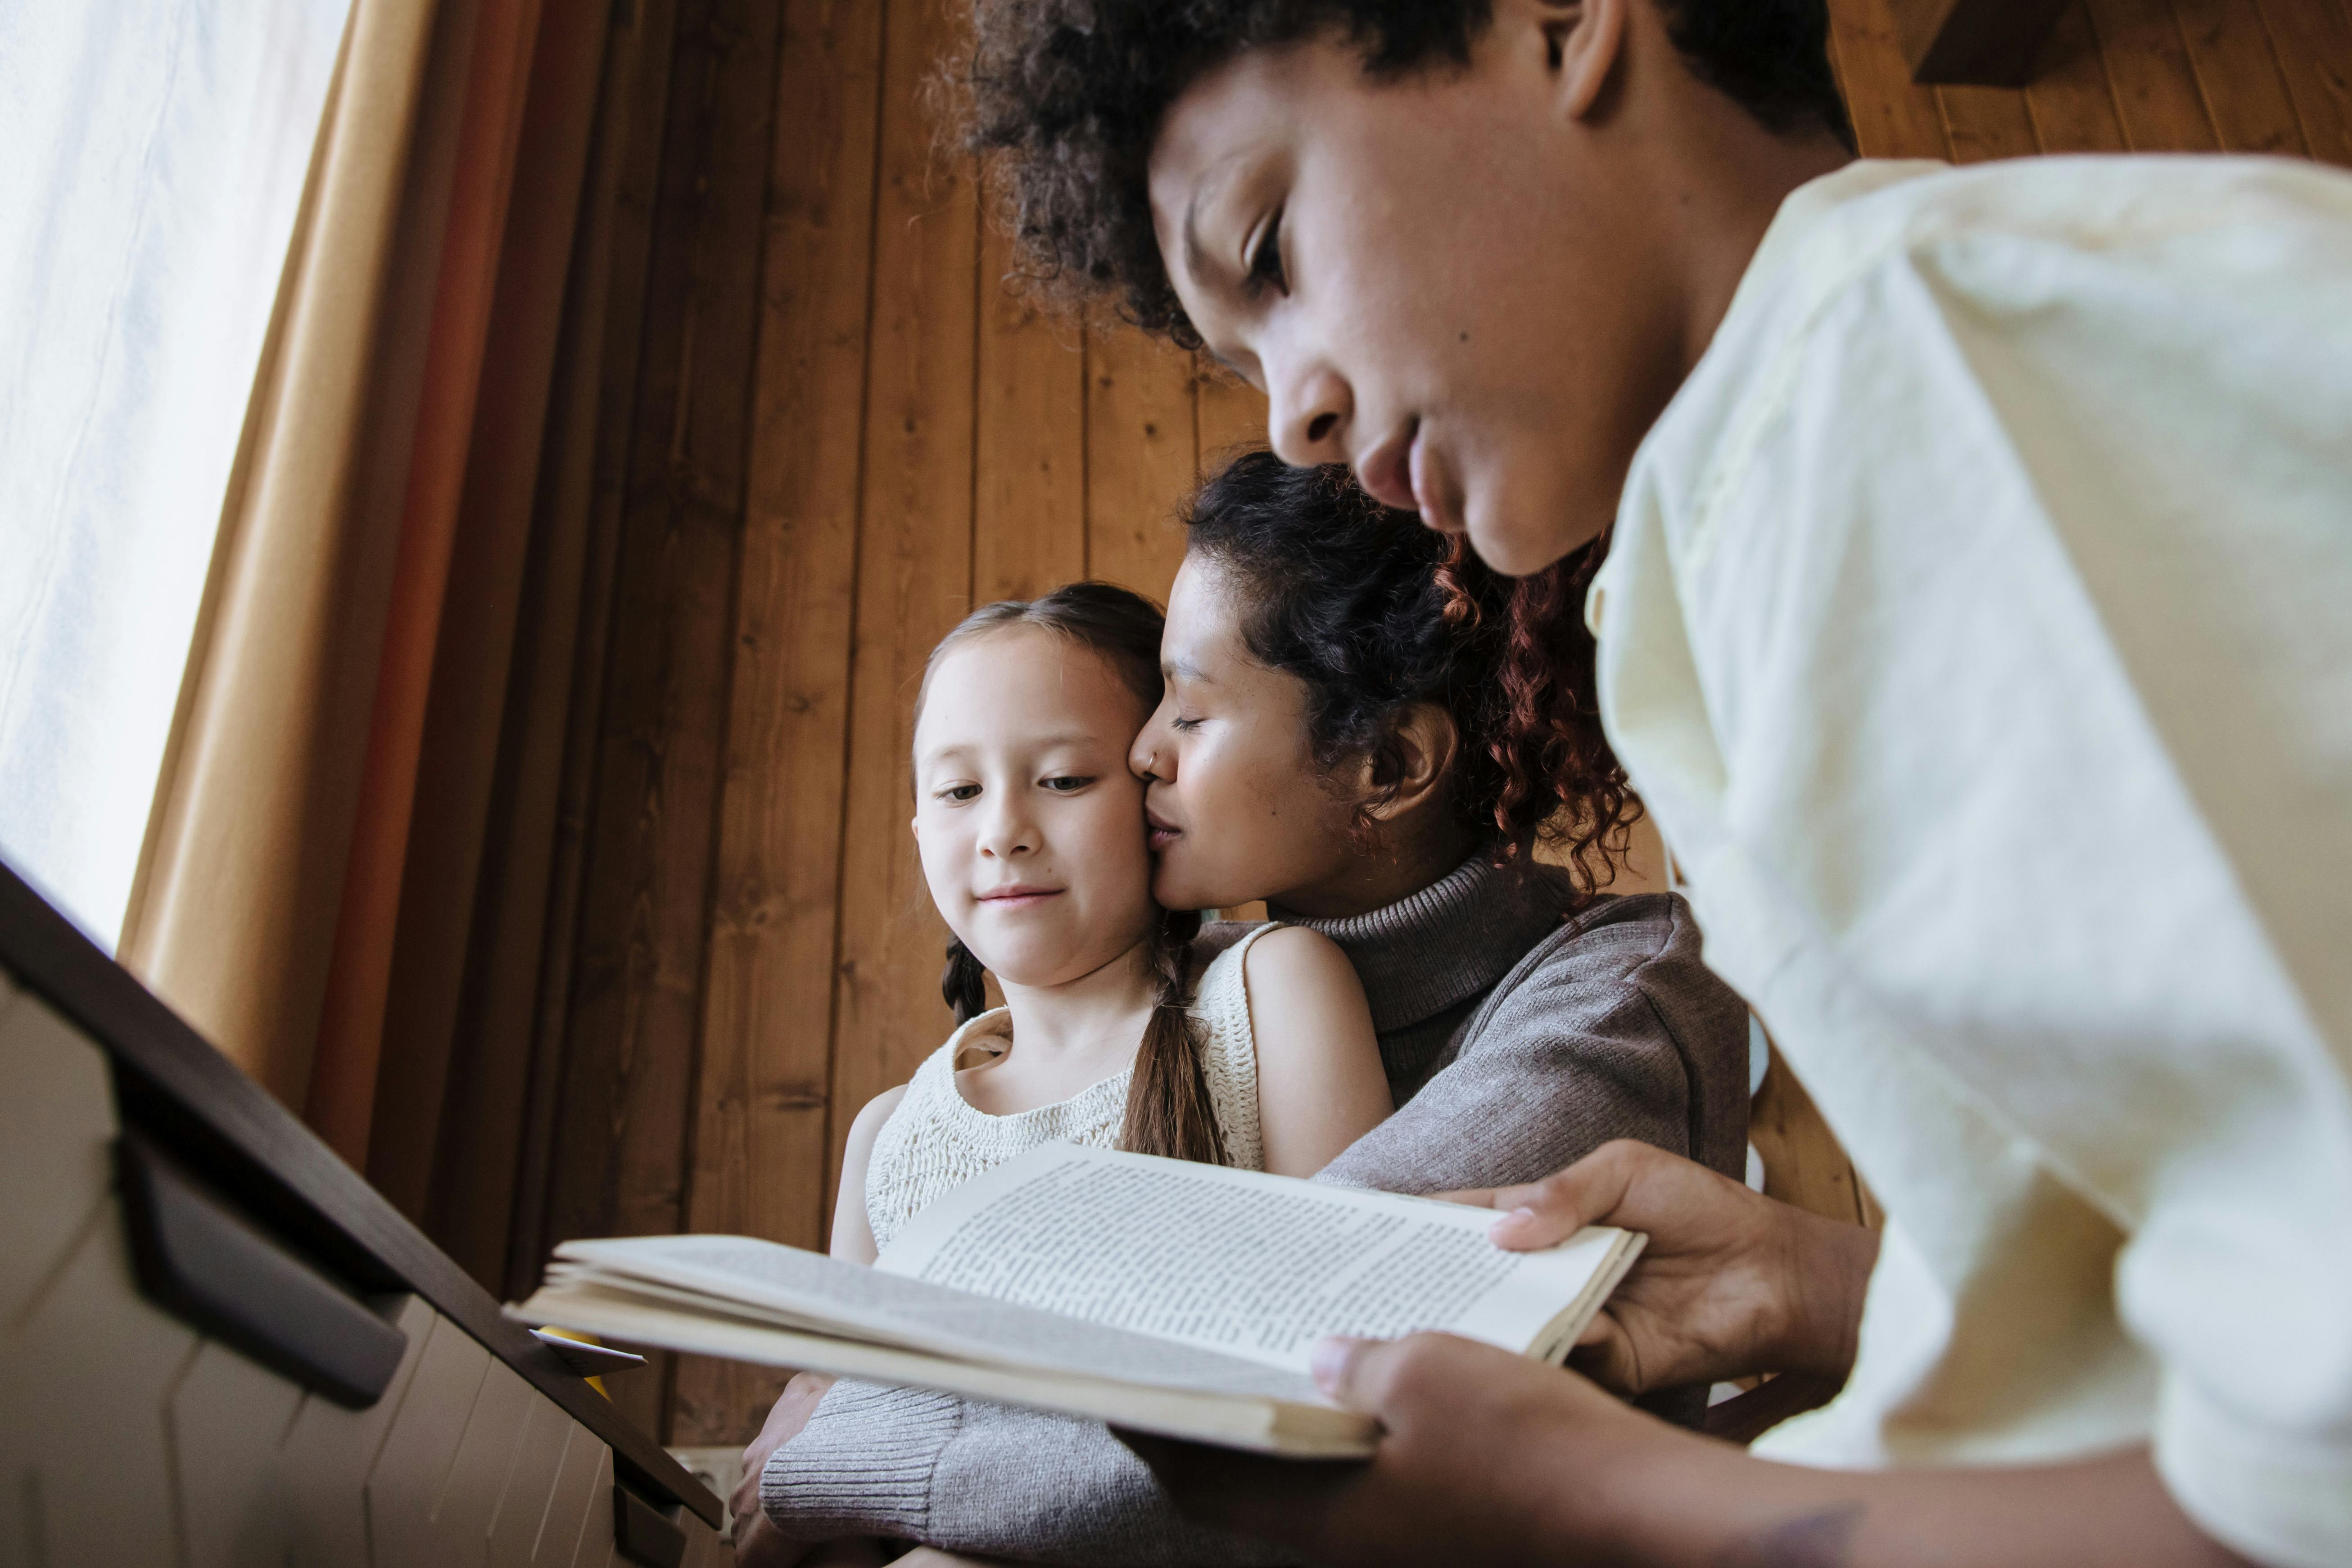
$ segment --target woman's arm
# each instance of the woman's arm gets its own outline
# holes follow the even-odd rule
[[[1339,946],[1319,933],[1301,927],[1283,927],[1260,937],[1242,956],[1245,992],[1256,1056],[1260,1120],[1267,1171],[1303,1178],[1315,1173],[1390,1114],[1393,1108],[1363,987]]]

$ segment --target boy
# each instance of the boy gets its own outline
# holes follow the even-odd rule
[[[1366,489],[1526,572],[1615,529],[1592,597],[1603,716],[1689,881],[1714,965],[1757,1006],[1890,1211],[1885,1240],[1790,1213],[1654,1152],[1607,1149],[1538,1188],[1496,1194],[1504,1245],[1535,1245],[1596,1220],[1647,1229],[1653,1245],[1580,1362],[1620,1392],[1766,1369],[1852,1373],[1841,1399],[1740,1454],[1656,1424],[1584,1382],[1443,1337],[1330,1349],[1328,1385],[1389,1429],[1370,1465],[1316,1468],[1140,1443],[1186,1507],[1326,1560],[1775,1563],[2341,1563],[2352,1556],[2352,967],[2343,963],[2352,829],[2352,182],[2313,168],[2253,161],[2047,160],[1969,171],[1849,163],[1817,5],[1779,0],[1166,5],[1052,1],[983,7],[974,77],[982,142],[1008,152],[1023,238],[1075,289],[1116,290],[1142,324],[1203,345],[1270,395],[1273,443],[1291,462],[1350,461]]]

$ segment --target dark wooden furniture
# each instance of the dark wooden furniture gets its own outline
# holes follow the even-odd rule
[[[721,1503],[530,1334],[324,1145],[3,866],[0,869],[0,1562],[100,1563],[417,1565],[718,1568]]]

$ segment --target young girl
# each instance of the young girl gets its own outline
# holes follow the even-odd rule
[[[1043,1142],[1072,1142],[1305,1176],[1320,1168],[1392,1109],[1364,992],[1338,946],[1299,927],[1261,926],[1193,976],[1187,957],[1200,917],[1154,904],[1141,782],[1127,767],[1129,746],[1160,699],[1160,614],[1141,597],[1108,584],[1080,583],[1030,602],[1001,602],[972,613],[934,649],[916,700],[914,828],[930,895],[953,934],[942,989],[960,1026],[904,1086],[877,1097],[858,1115],[847,1140],[832,1242],[835,1256],[871,1262],[909,1218],[953,1186]],[[1008,1005],[984,1012],[982,970],[995,973]]]

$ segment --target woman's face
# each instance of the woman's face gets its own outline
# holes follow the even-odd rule
[[[1128,749],[1147,707],[1103,658],[1055,634],[1030,626],[983,634],[953,648],[931,672],[915,733],[916,835],[927,883],[943,920],[981,962],[1008,985],[1051,986],[1089,974],[1144,941],[1159,913],[1150,891],[1153,869],[1141,823],[1144,785],[1127,767]]]
[[[1305,682],[1252,658],[1235,626],[1238,605],[1221,568],[1197,554],[1187,557],[1171,589],[1162,645],[1163,700],[1134,742],[1129,765],[1149,781],[1146,806],[1158,868],[1150,888],[1157,901],[1168,908],[1208,910],[1265,900],[1307,915],[1353,912],[1326,896],[1354,869],[1360,854],[1350,837],[1353,806],[1328,784],[1307,746]]]

